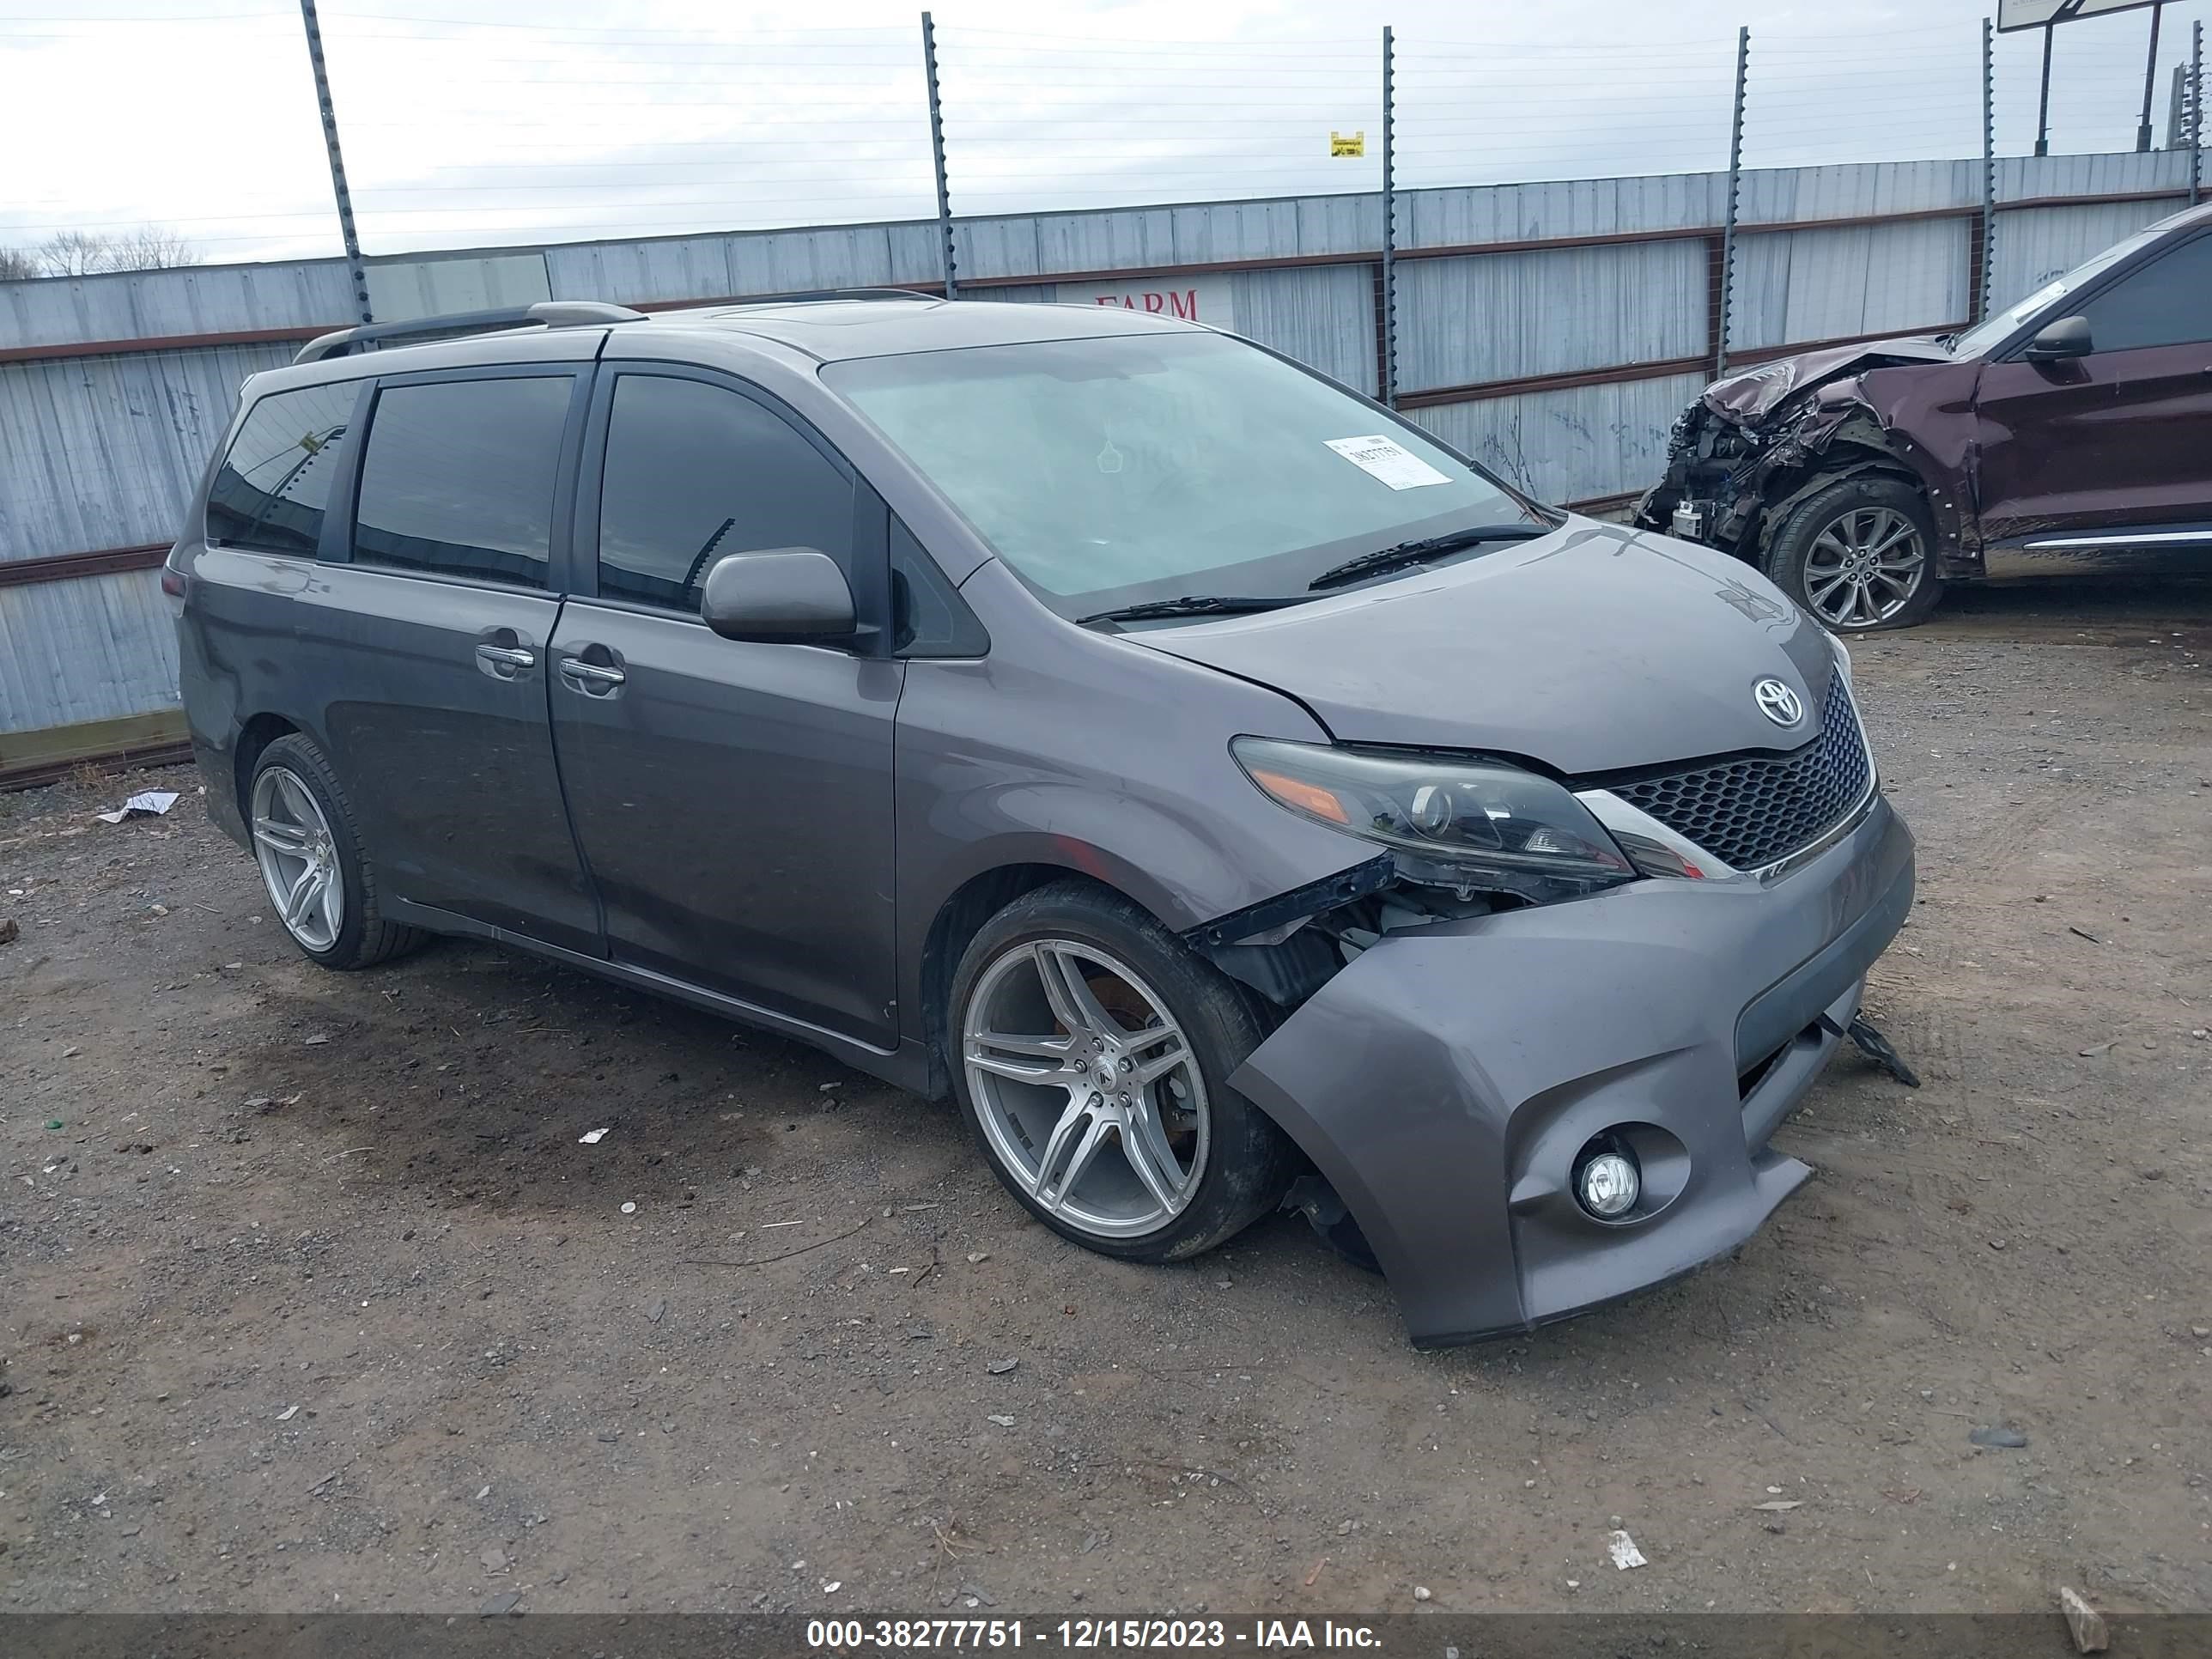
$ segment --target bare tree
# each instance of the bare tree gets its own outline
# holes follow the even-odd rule
[[[184,236],[167,227],[147,223],[125,234],[112,239],[110,270],[123,270],[167,269],[200,264],[204,255]]]
[[[108,272],[160,269],[198,264],[202,257],[186,239],[165,228],[149,224],[118,235],[73,230],[55,234],[40,246],[37,252],[46,274],[57,276],[73,276]]]
[[[17,249],[0,246],[0,281],[13,281],[33,278],[42,274],[42,266],[34,253]]]
[[[107,237],[82,231],[66,231],[48,238],[39,248],[39,256],[47,275],[58,276],[73,276],[92,274],[105,269],[109,243]]]

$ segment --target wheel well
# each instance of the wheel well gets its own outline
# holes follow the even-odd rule
[[[977,874],[946,897],[926,934],[921,965],[923,1030],[929,1053],[930,1096],[938,1099],[950,1095],[951,1080],[946,1061],[946,1005],[952,979],[969,945],[993,915],[1024,895],[1050,884],[1069,880],[1083,882],[1126,899],[1130,896],[1110,884],[1064,866],[1039,864],[1005,866]]]
[[[1875,477],[1893,478],[1924,494],[1923,482],[1905,464],[1888,453],[1856,450],[1823,457],[1823,463],[1782,474],[1766,481],[1755,551],[1763,557],[1779,530],[1800,503],[1835,483],[1856,477]]]
[[[252,818],[251,788],[255,768],[268,746],[280,738],[298,732],[297,726],[279,716],[264,713],[251,719],[242,729],[234,747],[234,791],[240,816],[250,826]]]

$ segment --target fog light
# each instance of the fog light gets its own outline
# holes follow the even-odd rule
[[[1576,1182],[1577,1200],[1589,1213],[1601,1219],[1616,1219],[1632,1209],[1639,1197],[1641,1182],[1638,1170],[1631,1158],[1615,1152],[1601,1152],[1589,1158],[1579,1169]]]

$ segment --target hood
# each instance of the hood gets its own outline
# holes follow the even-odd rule
[[[1256,616],[1130,631],[1127,640],[1279,690],[1304,703],[1339,741],[1480,750],[1534,760],[1577,776],[1738,750],[1792,749],[1814,738],[1834,659],[1826,635],[1758,574],[1723,554],[1648,532],[1573,517],[1554,534],[1322,600]],[[1753,702],[1753,683],[1770,675],[1789,683],[1809,713],[1795,728],[1778,728]]]
[[[1949,351],[1933,337],[1913,337],[1833,347],[1780,358],[1716,381],[1705,389],[1701,401],[1714,412],[1738,424],[1752,423],[1796,392],[1825,381],[1869,369],[1908,363],[1951,361]]]

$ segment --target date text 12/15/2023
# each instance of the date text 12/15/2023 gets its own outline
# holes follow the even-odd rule
[[[1243,1626],[1217,1619],[1088,1618],[1058,1620],[855,1618],[808,1620],[806,1644],[817,1651],[1048,1648],[1072,1650],[1234,1649],[1261,1654],[1327,1649],[1380,1650],[1381,1637],[1370,1626],[1327,1620],[1255,1620]]]

